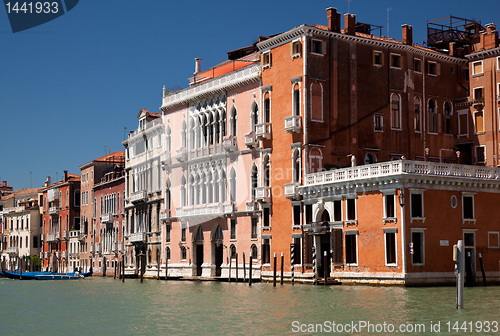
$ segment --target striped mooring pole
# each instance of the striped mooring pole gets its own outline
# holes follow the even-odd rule
[[[314,245],[312,248],[313,267],[313,284],[316,285],[317,281],[317,275],[316,273],[317,269],[316,264],[316,249]]]
[[[294,285],[294,261],[295,255],[294,257],[295,244],[292,243],[291,246],[291,251],[290,255],[291,263],[291,284]]]

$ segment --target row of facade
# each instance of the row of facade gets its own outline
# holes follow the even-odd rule
[[[340,13],[331,7],[327,11],[327,25],[303,25],[271,37],[261,37],[254,45],[228,52],[228,60],[203,72],[199,58],[188,88],[173,93],[164,89],[159,114],[142,109],[137,116],[139,124],[123,143],[125,151],[113,153],[80,166],[80,175],[65,174],[62,182],[48,183],[37,193],[40,233],[40,254],[45,268],[90,269],[99,274],[114,275],[118,260],[124,262],[126,275],[211,278],[242,277],[252,258],[253,276],[264,280],[272,277],[273,256],[283,253],[285,277],[307,282],[325,274],[342,282],[387,283],[413,285],[455,282],[452,246],[464,239],[470,280],[478,275],[480,256],[488,282],[500,282],[500,225],[492,209],[500,196],[499,141],[500,119],[500,50],[496,25],[465,20],[464,26],[430,30],[427,48],[413,43],[411,25],[402,25],[403,41],[373,36],[369,25],[356,22],[356,16],[346,13],[342,30]],[[9,217],[13,211],[3,210],[4,250],[17,245]],[[461,34],[444,34],[455,30]]]

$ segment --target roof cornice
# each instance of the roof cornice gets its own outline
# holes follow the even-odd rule
[[[289,31],[264,41],[257,44],[257,46],[261,52],[266,51],[274,47],[287,43],[296,38],[303,35],[317,35],[332,38],[360,43],[385,48],[397,49],[421,55],[429,58],[458,63],[467,63],[466,59],[451,56],[440,53],[436,51],[425,50],[412,46],[396,42],[384,41],[339,33],[327,31],[310,26],[303,25]]]
[[[491,57],[500,56],[500,47],[496,47],[498,48],[490,49],[471,54],[467,55],[466,57],[469,61],[473,61],[477,60]]]
[[[251,83],[257,82],[260,78],[261,69],[260,62],[229,73],[225,75],[212,79],[202,83],[163,97],[162,105],[160,108],[164,113],[170,109],[196,101],[216,94],[223,93],[228,90],[234,89]]]

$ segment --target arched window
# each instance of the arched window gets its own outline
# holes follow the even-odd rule
[[[201,148],[203,146],[202,142],[202,130],[203,120],[202,116],[198,116],[197,119],[197,130],[196,134],[197,140],[197,148]]]
[[[255,195],[256,189],[258,186],[258,170],[256,165],[254,164],[253,164],[251,172],[251,199],[254,200],[255,200]]]
[[[231,168],[230,177],[231,182],[230,183],[230,201],[235,202],[236,202],[237,180],[236,182],[236,173],[234,169],[235,168]]]
[[[433,99],[429,99],[428,104],[428,125],[429,129],[428,132],[431,133],[437,133],[438,131],[438,123],[437,108],[436,101]]]
[[[186,248],[187,247],[183,246],[181,248],[181,260],[184,261],[185,261],[187,257]]]
[[[186,206],[186,180],[184,176],[182,176],[181,183],[181,187],[180,191],[181,193],[180,198],[181,202],[181,206]]]
[[[215,125],[214,123],[215,129],[215,143],[220,143],[220,119],[219,114],[217,111],[215,114]]]
[[[258,110],[258,106],[255,101],[254,101],[251,108],[251,131],[256,132],[256,126],[259,122]]]
[[[225,202],[226,200],[226,175],[224,170],[221,171],[220,186],[220,202]]]
[[[26,236],[25,239],[25,244],[26,248],[29,248],[28,241],[28,236]]]
[[[236,136],[237,134],[237,112],[234,106],[233,107],[231,110],[230,119],[230,127],[231,125],[230,131],[231,135]]]
[[[171,184],[169,178],[166,183],[165,196],[165,206],[167,210],[170,210],[171,208]]]
[[[322,170],[322,154],[320,149],[316,147],[315,147],[311,149],[309,153],[309,157],[310,173],[313,173],[318,172]]]
[[[414,99],[414,130],[417,132],[421,132],[421,100],[419,97],[415,96]]]
[[[181,131],[181,147],[186,148],[187,148],[186,141],[186,122],[184,121],[182,122]]]
[[[200,181],[201,187],[201,204],[206,204],[207,202],[207,196],[208,182],[205,174],[203,173],[201,178]]]
[[[210,145],[214,144],[214,128],[212,115],[211,112],[208,116],[208,122],[209,140],[208,145]]]
[[[208,172],[206,178],[206,186],[207,190],[206,192],[207,196],[207,200],[206,200],[209,204],[213,202],[213,182],[214,184],[213,178],[211,172]]]
[[[300,116],[300,87],[298,83],[296,83],[293,88],[293,105],[292,107],[294,116]]]
[[[376,157],[376,156],[370,153],[369,153],[365,155],[365,159],[364,160],[365,164],[372,164],[377,162]]]
[[[204,116],[202,122],[203,126],[203,146],[208,146],[208,120],[207,116]]]
[[[213,176],[214,195],[214,202],[217,203],[219,202],[220,187],[221,179],[221,173],[219,172],[220,173],[215,172]]]
[[[263,122],[265,122],[267,123],[271,121],[270,114],[271,103],[270,100],[270,93],[268,92],[266,92],[264,96],[264,105],[263,118]]]
[[[166,131],[165,148],[167,152],[171,152],[171,130],[170,125],[168,125]]]
[[[166,260],[170,261],[171,252],[169,247],[166,247],[165,252],[165,256]]]
[[[193,149],[195,148],[195,119],[191,119],[190,124],[190,128],[189,132],[190,136],[190,148]]]
[[[397,94],[392,94],[391,99],[391,129],[401,129],[401,106],[400,102],[401,100],[399,95]]]
[[[445,134],[449,134],[449,135],[453,134],[452,127],[452,119],[451,119],[453,112],[452,108],[452,104],[448,101],[445,101],[444,106],[444,122]]]
[[[300,156],[300,152],[297,148],[296,150],[294,150],[292,158],[293,160],[293,182],[300,182],[301,178],[301,169]]]
[[[253,262],[257,262],[258,260],[258,252],[257,247],[254,243],[251,247],[251,255],[253,259]]]
[[[230,247],[230,251],[231,259],[236,259],[236,247],[233,243]]]
[[[266,154],[264,157],[263,164],[263,186],[266,187],[270,187],[270,160],[269,155]]]
[[[69,190],[66,190],[66,207],[70,206],[69,205]]]
[[[80,206],[80,190],[78,189],[74,191],[74,206],[76,207]]]
[[[225,137],[226,135],[226,114],[225,110],[223,110],[221,120],[221,125],[222,131],[221,129],[222,135],[222,137]]]
[[[195,203],[195,180],[194,176],[190,176],[189,185],[189,205],[194,205]]]
[[[323,89],[321,83],[319,83],[315,82],[311,84],[311,116],[312,120],[321,121],[323,120]]]

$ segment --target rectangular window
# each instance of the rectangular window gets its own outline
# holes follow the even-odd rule
[[[459,121],[459,134],[457,135],[468,135],[468,116],[467,111],[463,111],[465,112],[460,112],[458,116],[459,118],[458,123]]]
[[[355,203],[356,199],[354,198],[349,198],[351,199],[346,199],[347,207],[347,220],[356,220],[356,205]]]
[[[312,204],[306,204],[305,207],[305,214],[306,224],[308,224],[312,223]]]
[[[262,250],[262,263],[265,264],[270,264],[270,259],[271,261],[270,254],[271,254],[270,247],[270,239],[263,239]]]
[[[391,59],[390,57],[391,63],[391,67],[396,68],[401,68],[401,56],[397,54],[391,54]]]
[[[343,262],[343,234],[342,229],[332,229],[331,233],[332,255],[332,263],[335,264],[342,264]]]
[[[301,206],[299,205],[293,205],[293,225],[296,226],[300,226],[301,222]]]
[[[266,53],[262,53],[261,60],[262,66],[263,68],[267,68],[271,66],[271,53],[269,52],[264,52]]]
[[[334,217],[334,221],[337,222],[343,221],[342,220],[342,204],[341,200],[334,200],[333,203]]]
[[[435,62],[428,61],[427,63],[428,69],[428,73],[429,75],[436,76],[437,74],[437,63]]]
[[[475,111],[474,114],[474,120],[475,132],[476,134],[480,133],[484,133],[484,126],[483,115],[483,111]]]
[[[294,249],[294,255],[293,264],[296,265],[301,264],[301,238],[295,238],[293,239]]]
[[[419,59],[414,59],[414,71],[420,73],[421,73],[421,60]]]
[[[311,52],[315,54],[323,54],[322,45],[322,41],[320,40],[312,40],[311,48]]]
[[[357,234],[355,233],[347,233],[346,231],[345,240],[346,262],[346,264],[350,265],[357,265]]]
[[[485,161],[485,146],[477,146],[475,147],[476,153],[476,162],[479,163],[484,163]]]
[[[412,264],[415,265],[423,265],[424,263],[424,232],[422,231],[412,231],[411,236],[411,242],[413,245]]]
[[[169,243],[171,238],[171,226],[172,225],[168,224],[166,226],[166,242]]]
[[[473,72],[472,75],[478,75],[483,73],[483,66],[482,61],[472,62],[472,68]]]
[[[231,219],[230,222],[230,239],[236,239],[236,219]]]
[[[474,219],[474,199],[472,195],[464,195],[462,199],[463,203],[463,219]]]
[[[474,88],[473,95],[474,93],[474,102],[478,102],[479,103],[484,102],[484,92],[483,87],[477,87],[479,88]]]
[[[395,216],[395,195],[393,194],[389,194],[391,195],[385,195],[384,199],[385,205],[385,218],[394,218]]]
[[[373,54],[373,65],[378,66],[382,66],[383,64],[383,53],[379,51],[374,51]]]
[[[391,266],[396,265],[396,232],[385,232],[386,263],[386,265]]]
[[[269,228],[270,224],[270,208],[268,207],[264,207],[263,210],[263,225],[265,228]]]
[[[488,236],[488,248],[496,248],[496,249],[500,248],[500,233],[498,232],[487,232]]]
[[[423,194],[419,193],[411,193],[410,195],[411,217],[414,218],[423,218]]]
[[[383,116],[381,115],[374,115],[374,131],[381,132],[383,131]]]
[[[291,54],[292,58],[299,57],[300,57],[302,49],[302,46],[300,40],[295,40],[297,41],[293,41],[290,46],[291,46]]]
[[[252,217],[251,220],[251,238],[256,240],[257,236],[258,218],[254,217]]]
[[[293,92],[293,115],[298,116],[300,115],[300,91],[297,87]]]

